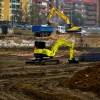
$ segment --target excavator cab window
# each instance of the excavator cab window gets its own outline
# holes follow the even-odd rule
[[[46,47],[46,46],[45,42],[41,41],[35,41],[35,47],[38,49],[42,49]]]
[[[72,28],[72,24],[67,24],[66,27],[66,29],[68,29]]]

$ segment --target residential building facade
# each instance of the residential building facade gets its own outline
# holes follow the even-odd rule
[[[13,17],[16,12],[18,8],[19,10],[20,6],[22,10],[26,5],[27,3],[27,7],[28,6],[32,4],[32,0],[0,0],[0,19],[1,23],[3,21],[11,21],[12,19],[12,15]]]
[[[97,0],[97,16],[99,20],[100,18],[100,0]]]
[[[47,0],[48,2],[48,11],[50,11],[52,7],[54,7],[60,10],[61,11],[63,11],[63,0]]]
[[[73,11],[78,12],[80,13],[85,20],[84,23],[84,25],[91,26],[97,25],[97,3],[90,0],[64,0],[64,8],[63,9],[65,14],[68,15],[69,15],[70,19],[72,15],[72,13]]]
[[[63,0],[32,0],[33,4],[38,5],[39,5],[40,9],[40,14],[46,14],[47,16],[47,14],[51,9],[52,7],[56,7],[58,9],[62,11],[63,9]]]
[[[47,0],[32,0],[33,5],[37,5],[38,6],[40,10],[39,13],[40,15],[43,14],[47,15],[47,8],[48,4]]]
[[[72,23],[72,13],[73,11],[78,12],[80,13],[85,20],[84,23],[84,25],[91,26],[97,25],[98,16],[100,16],[99,14],[100,10],[100,5],[99,7],[100,3],[100,0],[98,0],[98,2],[97,4],[97,0],[46,0],[49,2],[47,8],[49,12],[51,8],[54,7],[55,7],[61,11],[63,11],[64,14],[70,17]],[[98,10],[97,8],[98,6]]]
[[[39,10],[40,8],[39,14],[43,14],[47,15],[51,9],[52,7],[56,7],[58,10],[63,11],[63,13],[70,17],[70,19],[73,11],[81,13],[82,16],[85,20],[84,24],[86,25],[90,25],[92,26],[97,24],[98,17],[99,19],[100,17],[100,0],[96,0],[94,3],[94,0],[0,0],[0,22],[5,21],[12,21],[12,15],[13,17],[16,12],[18,8],[19,9],[21,6],[21,9],[24,9],[27,3],[27,8],[28,12],[30,9],[30,5],[39,5]],[[71,20],[72,22],[72,19]]]

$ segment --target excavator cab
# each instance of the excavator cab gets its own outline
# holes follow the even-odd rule
[[[41,50],[45,49],[46,47],[46,43],[43,41],[37,40],[36,42],[35,40],[34,51],[33,52],[37,51],[38,49],[38,51]],[[43,52],[39,52],[35,54],[34,52],[34,57],[43,59],[43,57],[47,57],[47,55],[42,53]]]
[[[38,49],[43,49],[47,46],[46,45],[44,41],[35,41],[35,45],[34,46]]]
[[[66,29],[69,29],[73,27],[73,24],[67,24],[66,27]]]

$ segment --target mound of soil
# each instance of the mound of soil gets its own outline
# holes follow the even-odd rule
[[[79,71],[70,79],[69,86],[72,88],[76,88],[86,91],[91,91],[96,93],[100,93],[100,63],[97,63],[95,66],[89,67]]]
[[[75,96],[72,96],[59,93],[56,92],[56,93],[52,91],[50,94],[50,92],[38,90],[33,87],[33,84],[16,84],[18,85],[14,85],[9,89],[13,92],[14,91],[20,92],[21,90],[25,95],[29,96],[32,100],[62,100],[63,97],[63,100],[66,100],[67,97],[67,100],[81,100],[81,99]]]

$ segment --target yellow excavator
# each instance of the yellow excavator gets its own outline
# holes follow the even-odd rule
[[[77,27],[73,25],[70,21],[69,17],[65,15],[60,11],[54,7],[50,10],[50,11],[48,15],[47,24],[50,26],[52,26],[56,23],[51,23],[50,21],[54,14],[55,13],[60,17],[66,21],[66,28],[65,30],[68,34],[68,32],[72,33],[71,32],[75,33],[76,32],[81,32],[82,31],[82,27]]]
[[[44,64],[42,65],[49,64],[58,64],[61,62],[58,60],[52,58],[54,58],[59,47],[61,47],[63,45],[68,46],[70,51],[70,57],[68,61],[71,63],[75,63],[78,62],[78,59],[75,59],[73,53],[74,55],[74,42],[69,41],[64,39],[58,39],[52,47],[51,50],[45,48],[44,44],[46,44],[44,42],[36,41],[36,43],[34,49],[34,58],[29,61],[26,61],[26,64]],[[40,44],[40,49],[39,47]]]

